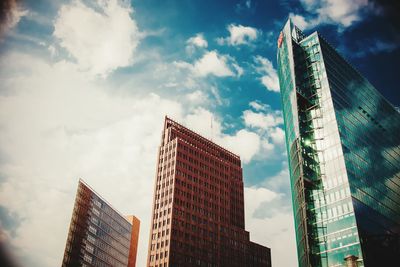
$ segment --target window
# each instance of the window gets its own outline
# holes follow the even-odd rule
[[[97,234],[97,229],[90,225],[89,227],[89,231],[94,234]]]
[[[95,208],[92,209],[93,213],[97,216],[100,216],[100,212]]]
[[[87,263],[92,263],[92,257],[90,255],[84,254],[84,258],[83,256],[84,261],[89,262]]]
[[[95,244],[96,239],[92,236],[90,234],[89,236],[88,234],[87,239],[90,243]]]
[[[94,247],[88,244],[86,245],[86,249],[89,253],[93,253],[94,251]]]
[[[95,217],[90,217],[90,219],[95,225],[99,225],[99,220]]]
[[[100,208],[102,207],[102,203],[97,200],[94,200],[94,204]]]

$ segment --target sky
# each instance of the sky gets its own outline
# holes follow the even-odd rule
[[[11,252],[19,266],[45,267],[60,266],[62,259],[79,177],[83,179],[118,210],[124,214],[133,214],[141,220],[137,266],[144,266],[146,261],[156,160],[165,114],[241,156],[244,178],[246,230],[250,231],[251,240],[271,248],[273,267],[297,266],[297,259],[289,180],[276,60],[276,39],[288,17],[307,34],[317,30],[396,107],[400,107],[398,64],[400,60],[399,5],[396,1],[344,0],[257,1],[253,0],[221,1],[166,1],[74,0],[68,1],[40,0],[23,1],[7,0],[1,4],[0,23],[0,245]]]

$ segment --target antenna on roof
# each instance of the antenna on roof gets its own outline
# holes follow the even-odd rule
[[[210,140],[213,141],[213,116],[211,113],[210,119],[211,127],[211,131]]]

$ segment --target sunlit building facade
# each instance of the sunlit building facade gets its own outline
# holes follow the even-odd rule
[[[400,261],[400,115],[390,103],[317,32],[306,36],[289,20],[280,33],[277,50],[278,70],[285,125],[287,152],[289,160],[290,174],[299,264],[300,267],[337,266],[392,266]]]
[[[245,231],[243,185],[241,162],[239,157],[214,143],[172,120],[166,117],[157,159],[157,166],[148,254],[147,267],[181,267],[192,266],[221,267],[227,266],[248,267],[271,267],[271,257],[269,248],[254,243],[249,240],[249,232]]]
[[[135,267],[139,233],[140,221],[134,216],[126,216],[121,215],[84,182],[80,180],[78,186],[71,222],[62,264],[63,267],[75,267],[79,266],[86,267]]]

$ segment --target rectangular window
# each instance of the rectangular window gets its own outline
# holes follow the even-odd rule
[[[84,261],[89,262],[87,263],[92,263],[92,257],[90,255],[84,254],[84,258],[83,256]]]
[[[95,208],[92,209],[93,213],[97,216],[100,216],[100,212]]]
[[[87,244],[85,248],[87,249],[85,250],[92,254],[94,251],[94,247],[88,244]]]
[[[99,225],[99,220],[95,217],[90,217],[90,219],[95,225]]]
[[[94,200],[94,204],[100,208],[102,207],[102,203],[97,200]]]
[[[89,229],[90,232],[96,235],[97,233],[97,229],[90,225],[88,229]]]
[[[92,236],[90,234],[89,236],[88,234],[87,239],[90,243],[95,244],[96,239]]]

